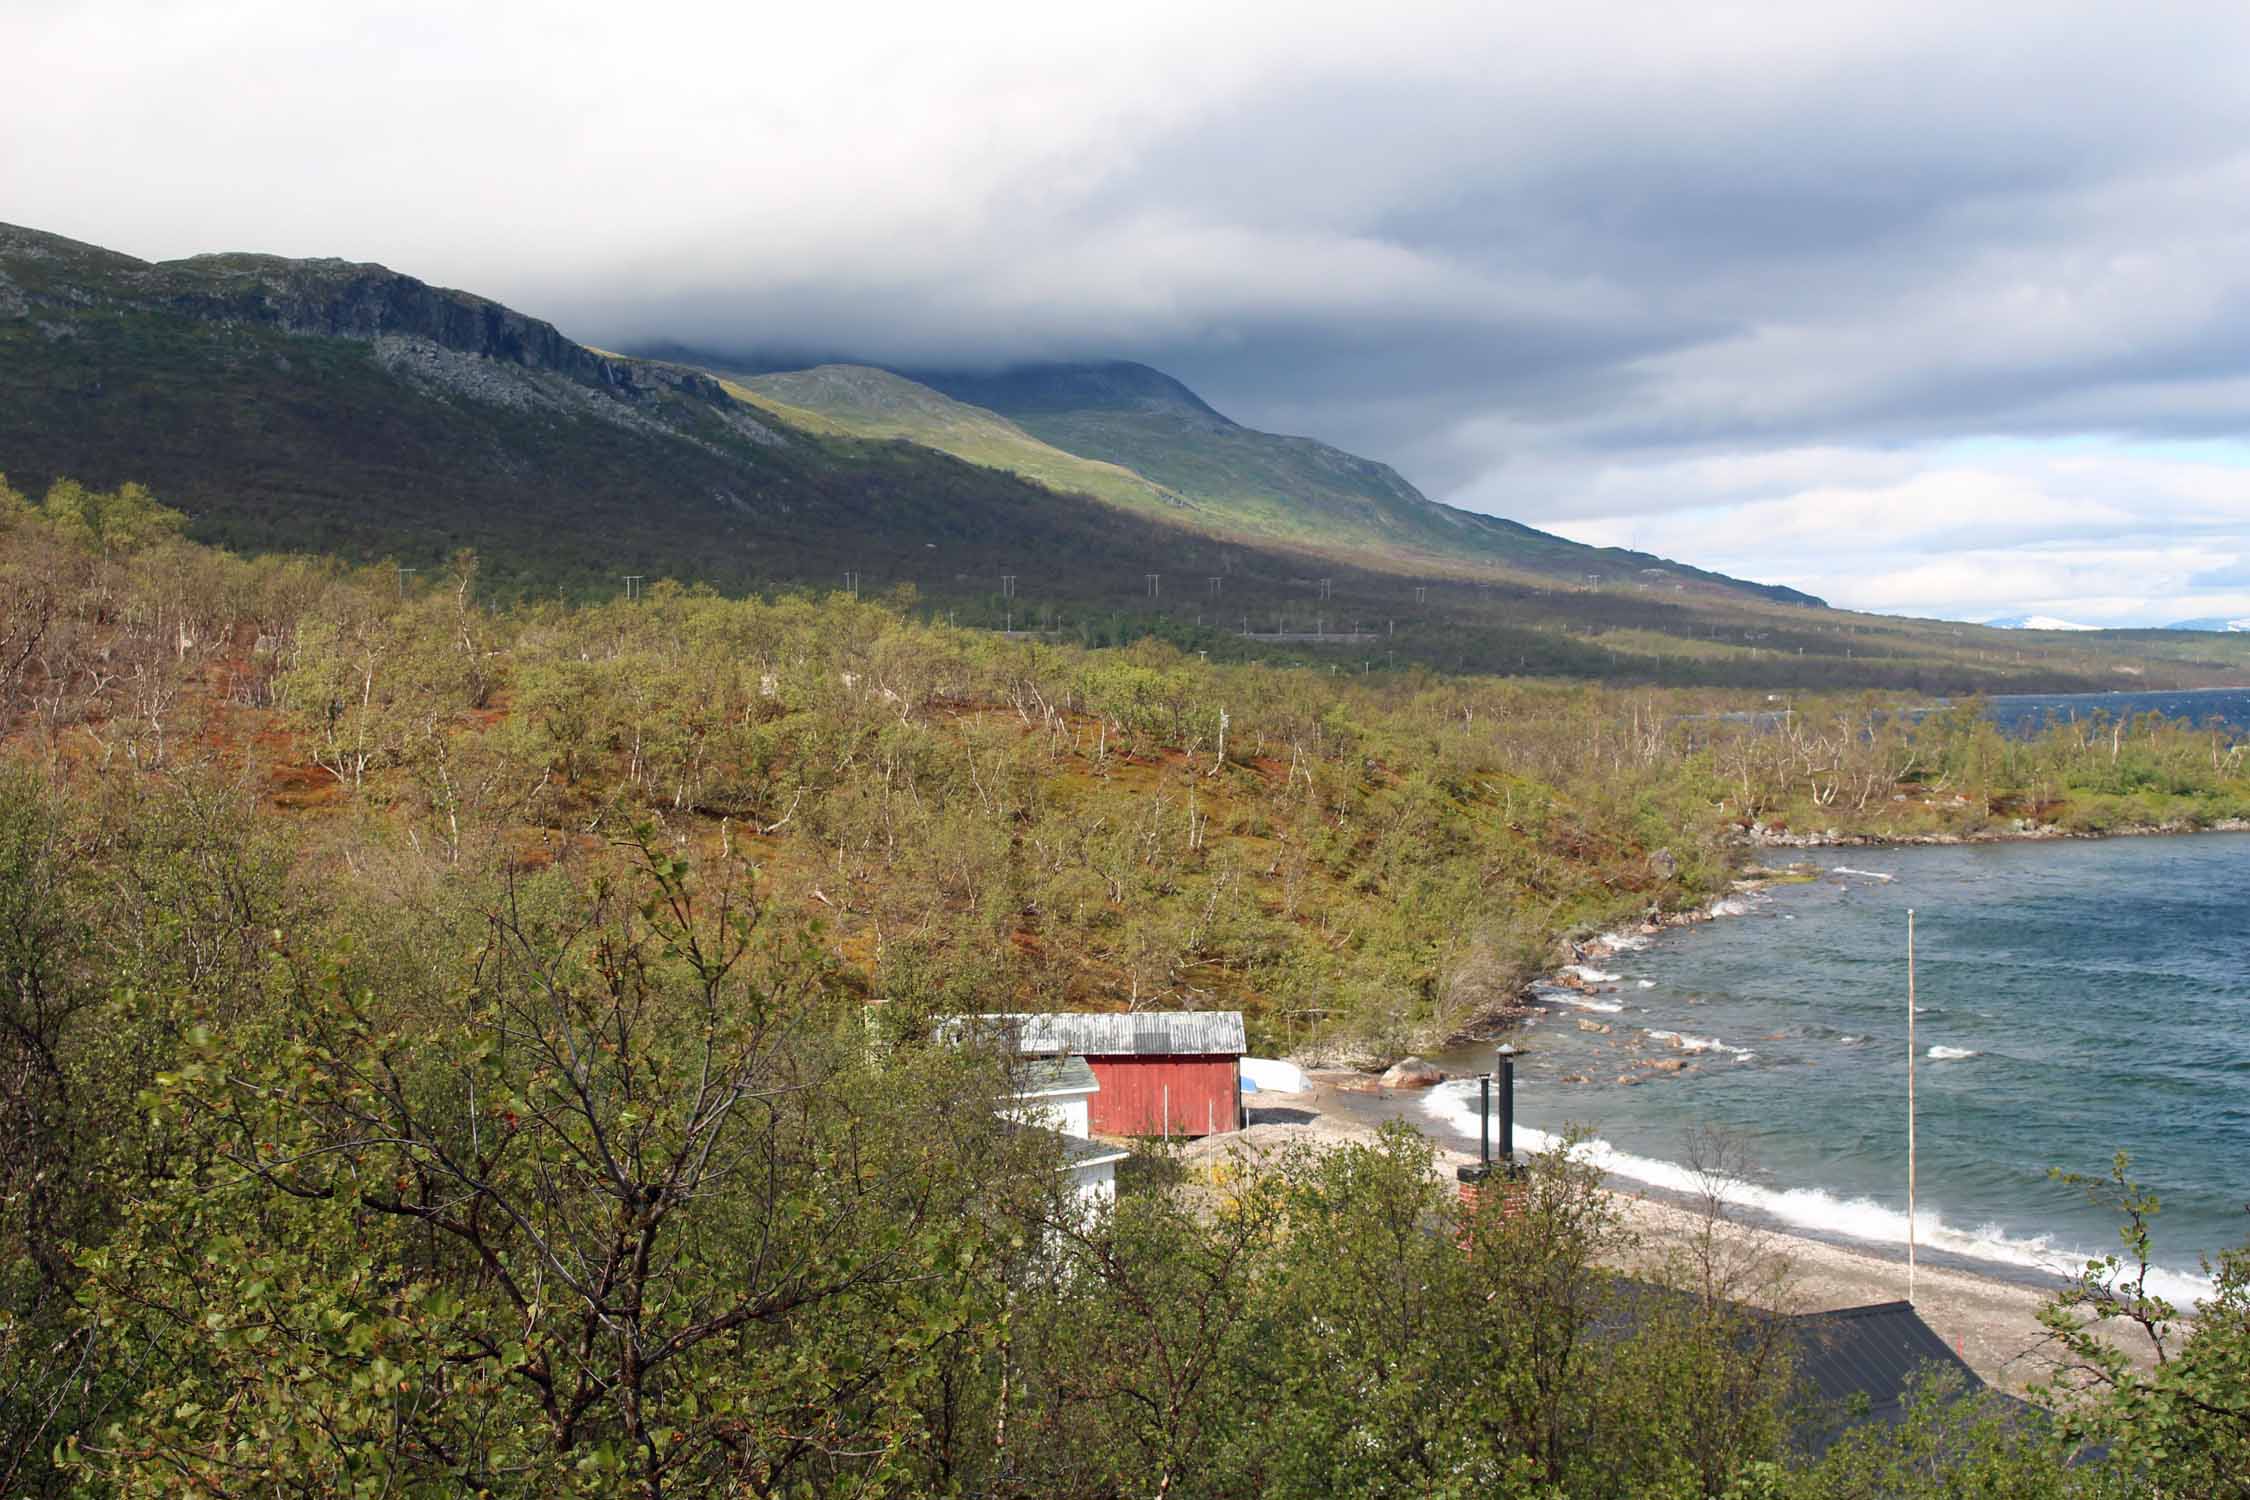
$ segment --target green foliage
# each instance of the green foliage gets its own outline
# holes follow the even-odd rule
[[[1924,1500],[2104,1500],[2146,1493],[2120,1464],[2096,1461],[2064,1432],[2040,1418],[1989,1394],[1966,1400],[1951,1377],[1925,1376],[1913,1382],[1904,1419],[1895,1427],[1869,1426],[1847,1431],[1815,1466],[1796,1474],[1774,1469],[1750,1475],[1729,1495],[1734,1500]],[[2186,1494],[2167,1488],[2153,1493]]]
[[[1011,1191],[1041,1181],[1036,1142],[997,1129],[993,1074],[954,1052],[870,1055],[800,935],[773,931],[737,870],[701,877],[643,833],[629,841],[630,881],[539,882],[489,893],[476,950],[441,989],[360,989],[351,958],[293,955],[283,998],[263,1025],[194,1033],[184,1064],[158,1077],[148,1105],[179,1138],[182,1165],[133,1205],[113,1242],[87,1258],[89,1308],[112,1337],[155,1350],[157,1372],[130,1413],[78,1441],[75,1461],[120,1493],[170,1493],[183,1481],[221,1492],[480,1489],[539,1494],[834,1488],[894,1491],[918,1440],[924,1360],[976,1336],[980,1266]],[[462,937],[442,922],[423,939]]]
[[[145,486],[130,481],[109,492],[92,490],[66,477],[55,482],[48,490],[37,513],[66,539],[89,545],[107,554],[130,552],[183,532],[188,521],[184,513],[160,504]]]
[[[1539,1161],[1517,1195],[1462,1209],[1418,1136],[1219,1173],[1154,1162],[1106,1217],[1065,1202],[1052,1137],[1008,1125],[998,1060],[930,1042],[936,1015],[1008,1005],[1242,1005],[1259,1048],[1394,1052],[1505,1008],[1571,937],[1707,900],[1728,881],[1744,820],[1942,831],[2129,803],[2151,817],[2211,817],[2250,794],[2239,745],[2197,726],[2081,724],[2007,741],[1967,710],[1916,722],[1873,699],[1797,700],[1777,726],[1710,695],[1210,663],[1160,640],[1102,653],[920,623],[912,600],[742,599],[663,585],[632,601],[491,608],[473,556],[418,575],[77,533],[23,506],[0,550],[0,1144],[0,1488],[19,1493],[871,1493],[1326,1495],[2084,1494],[2157,1475],[2178,1495],[2237,1494],[2245,1262],[2220,1264],[2221,1299],[2188,1334],[2138,1289],[2066,1300],[2055,1327],[2081,1358],[2056,1441],[2106,1443],[2119,1464],[2064,1473],[2046,1432],[1942,1412],[1807,1466],[1785,1442],[1796,1412],[1785,1350],[1710,1262],[1662,1265],[1655,1292],[1605,1270],[1635,1251],[1590,1171],[1563,1152]],[[2106,1361],[2092,1325],[2124,1318],[2165,1341],[2154,1373]],[[2111,1188],[2143,1262],[2150,1202],[2120,1171]]]
[[[2142,1478],[2151,1494],[2200,1500],[2239,1500],[2250,1495],[2250,1242],[2204,1264],[2214,1292],[2195,1309],[2192,1323],[2148,1286],[2159,1199],[2131,1176],[2130,1158],[2120,1151],[2107,1178],[2054,1174],[2118,1216],[2121,1251],[2088,1261],[2074,1286],[2043,1310],[2042,1320],[2060,1347],[2062,1368],[2049,1392],[2064,1404],[2060,1430],[2071,1438],[2106,1445],[2118,1466]],[[2137,1346],[2153,1356],[2153,1367],[2132,1355]],[[2103,1336],[2122,1329],[2124,1339]]]

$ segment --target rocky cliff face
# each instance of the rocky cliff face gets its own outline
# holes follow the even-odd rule
[[[479,296],[434,286],[376,264],[235,254],[150,263],[17,226],[0,225],[0,317],[34,315],[43,304],[60,310],[119,304],[214,322],[274,326],[290,333],[366,340],[407,339],[462,354],[553,374],[630,399],[663,391],[725,407],[734,404],[716,380],[700,372],[646,361],[611,358],[578,345],[548,323]]]

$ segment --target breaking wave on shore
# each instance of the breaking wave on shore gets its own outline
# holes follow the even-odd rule
[[[1773,1189],[1727,1177],[1714,1178],[1687,1165],[1623,1152],[1597,1137],[1578,1142],[1577,1157],[1608,1175],[1700,1200],[1716,1189],[1732,1209],[1756,1212],[1784,1228],[1823,1238],[1850,1240],[1901,1251],[1907,1244],[1908,1216],[1865,1197],[1841,1199],[1817,1188]],[[1918,1244],[1924,1248],[2006,1268],[2071,1278],[2084,1268],[2089,1253],[2055,1243],[2050,1236],[2012,1236],[1993,1224],[1965,1230],[1923,1210],[1913,1220]],[[1479,1140],[1478,1100],[1473,1080],[1457,1080],[1433,1087],[1421,1103],[1424,1115],[1468,1143]],[[2157,1266],[2149,1275],[2149,1290],[2184,1309],[2213,1294],[2213,1282],[2200,1275]],[[1518,1148],[1542,1153],[1560,1147],[1562,1138],[1517,1122]]]

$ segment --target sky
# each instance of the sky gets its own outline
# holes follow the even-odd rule
[[[1744,5],[1138,0],[1133,5],[977,4],[358,3],[354,0],[0,0],[0,217],[154,259],[233,248],[367,260],[499,298],[590,342],[819,352],[908,365],[1131,357],[1179,375],[1230,417],[1386,459],[1435,499],[1818,594],[1845,607],[1966,619],[2037,614],[2102,625],[2250,615],[2250,6],[2211,2],[1824,0]]]

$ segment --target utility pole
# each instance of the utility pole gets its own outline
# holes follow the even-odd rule
[[[847,571],[844,576],[846,589],[855,600],[858,596],[861,574],[856,571]]]
[[[639,597],[639,586],[645,579],[645,575],[620,575],[626,587],[626,594],[628,601],[634,600]]]
[[[399,597],[403,600],[406,590],[406,581],[408,576],[417,573],[419,569],[401,566],[397,569],[398,579]]]
[[[1415,588],[1415,597],[1418,604],[1426,602],[1426,585],[1417,585]]]
[[[1146,583],[1148,596],[1152,599],[1160,599],[1160,583],[1161,575],[1157,573],[1148,573],[1144,575]]]
[[[1220,576],[1212,576],[1208,578],[1209,591],[1212,597],[1218,597],[1222,592],[1221,588],[1222,580]]]
[[[1003,597],[1012,599],[1015,595],[1016,575],[1001,575]]]

